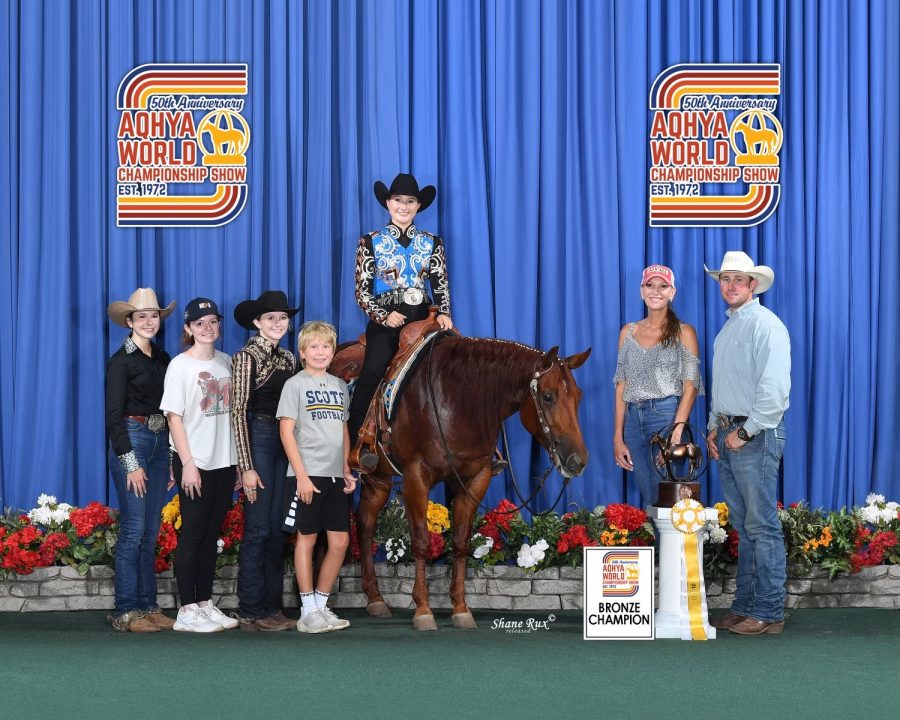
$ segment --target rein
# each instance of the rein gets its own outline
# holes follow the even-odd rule
[[[537,393],[538,379],[551,368],[540,372],[535,372],[529,384],[531,395],[535,405],[541,427],[551,448],[548,452],[552,463],[544,473],[536,490],[526,500],[518,485],[510,463],[509,468],[515,492],[521,504],[515,508],[504,512],[504,514],[511,514],[526,508],[531,514],[536,514],[529,504],[542,490],[550,474],[559,462],[558,443],[547,421]],[[471,493],[456,469],[441,423],[432,382],[432,354],[435,343],[431,343],[428,352],[428,360],[427,383],[434,416],[445,455],[458,484],[473,504],[483,511],[483,506]],[[571,479],[564,476],[564,482],[559,494],[551,509],[556,508]],[[506,456],[509,457],[508,441],[504,424],[501,420],[501,428]]]

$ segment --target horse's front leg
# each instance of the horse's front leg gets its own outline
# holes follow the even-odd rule
[[[472,521],[475,511],[485,494],[491,479],[490,466],[486,465],[481,471],[467,482],[466,488],[456,488],[453,503],[453,535],[454,555],[450,593],[453,610],[451,621],[454,627],[473,629],[477,627],[474,619],[465,601],[465,578]]]
[[[371,549],[379,512],[387,502],[391,489],[390,479],[374,476],[364,476],[361,486],[360,500],[357,512],[357,522],[362,578],[362,587],[367,597],[367,612],[374,617],[391,617],[392,613],[379,591]]]
[[[425,565],[430,546],[426,523],[428,500],[430,486],[426,479],[426,473],[420,463],[407,467],[403,480],[403,495],[411,537],[413,554],[415,558],[416,573],[413,591],[413,598],[416,605],[412,624],[416,630],[438,630],[429,603],[429,596],[425,574]]]

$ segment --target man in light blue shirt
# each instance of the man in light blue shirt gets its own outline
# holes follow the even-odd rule
[[[777,483],[785,439],[783,416],[789,404],[790,378],[790,337],[782,321],[753,297],[771,288],[775,274],[770,267],[758,265],[744,252],[728,251],[719,270],[704,270],[719,282],[722,296],[728,306],[728,319],[715,340],[711,402],[707,440],[711,457],[719,461],[719,476],[733,526],[737,530],[739,541],[735,597],[729,614],[711,623],[739,634],[781,633],[784,626],[786,559],[782,528],[777,512]]]

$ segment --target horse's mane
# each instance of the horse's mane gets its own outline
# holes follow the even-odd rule
[[[484,338],[448,337],[435,347],[435,365],[440,368],[441,387],[445,389],[443,400],[459,408],[469,420],[480,424],[480,420],[492,421],[508,416],[521,401],[536,360],[543,354],[540,350],[513,341]]]

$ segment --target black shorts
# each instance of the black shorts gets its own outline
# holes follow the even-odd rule
[[[323,531],[349,532],[350,495],[344,492],[344,477],[333,477],[311,476],[312,484],[321,492],[313,494],[312,502],[308,505],[300,501],[295,493],[288,493],[287,504],[285,508],[283,530],[288,533],[298,532],[305,535],[316,534]]]

